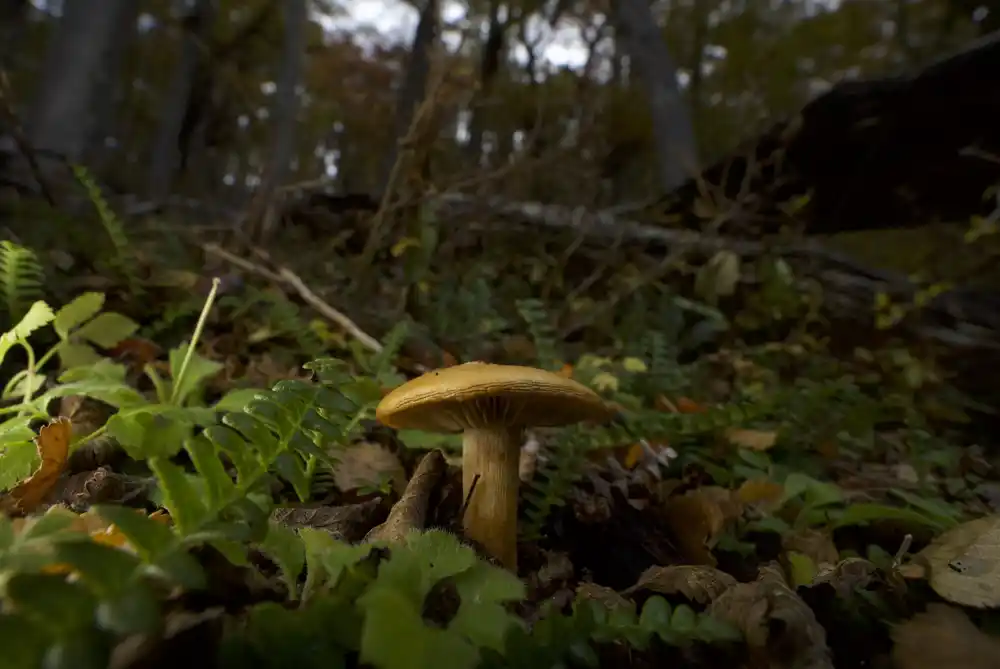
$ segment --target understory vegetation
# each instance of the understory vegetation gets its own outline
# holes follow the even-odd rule
[[[974,658],[996,658],[995,616],[978,610],[972,619],[941,601],[981,610],[1000,604],[1000,585],[995,580],[998,485],[991,444],[975,442],[969,416],[984,409],[948,385],[931,349],[910,346],[873,307],[871,317],[886,332],[878,346],[834,350],[823,333],[822,293],[803,289],[781,259],[758,259],[751,284],[743,260],[724,253],[666,279],[636,282],[610,305],[552,285],[566,274],[532,268],[462,277],[412,260],[371,294],[403,296],[411,305],[377,342],[298,279],[262,285],[253,274],[289,275],[222,251],[222,257],[250,271],[241,279],[198,276],[183,259],[142,261],[160,242],[131,241],[107,204],[98,204],[98,225],[121,252],[93,274],[101,290],[68,289],[36,250],[5,241],[0,249],[0,279],[7,330],[0,342],[3,377],[0,471],[4,515],[0,517],[2,667],[166,666],[213,657],[223,666],[366,666],[394,669],[448,667],[689,666],[860,667],[881,656],[907,668],[927,652],[927,626],[944,629]],[[385,429],[373,420],[375,406],[387,390],[423,370],[478,359],[533,365],[573,377],[621,409],[612,423],[529,432],[521,463],[521,574],[503,570],[461,537],[460,441],[455,437]],[[194,249],[205,257],[222,248],[209,242]]]

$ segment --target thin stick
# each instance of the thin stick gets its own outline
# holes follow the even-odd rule
[[[378,341],[365,332],[347,316],[330,305],[318,296],[304,283],[300,277],[286,267],[281,267],[275,272],[263,266],[232,254],[214,243],[206,243],[201,246],[205,252],[219,257],[236,266],[280,284],[288,285],[306,302],[322,315],[335,323],[369,350],[378,353],[384,348]]]

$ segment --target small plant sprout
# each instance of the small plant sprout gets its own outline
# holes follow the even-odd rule
[[[467,499],[474,482],[478,479],[463,520],[466,536],[478,543],[505,567],[517,572],[517,518],[519,457],[524,428],[531,426],[548,427],[563,426],[587,420],[608,420],[615,412],[594,392],[582,384],[554,373],[528,367],[471,362],[429,372],[395,389],[383,398],[376,410],[376,419],[392,428],[463,433],[463,489]]]

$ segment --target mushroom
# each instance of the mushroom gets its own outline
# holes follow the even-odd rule
[[[595,393],[580,383],[551,372],[530,367],[471,362],[429,372],[398,387],[385,396],[376,409],[376,419],[388,427],[438,432],[463,432],[463,488],[467,499],[475,481],[475,487],[463,520],[465,535],[478,543],[504,566],[516,572],[517,560],[517,513],[520,451],[524,428],[531,426],[546,427],[562,426],[586,420],[608,420],[616,412]]]

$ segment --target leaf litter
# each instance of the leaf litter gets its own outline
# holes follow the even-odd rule
[[[346,581],[387,568],[360,603],[372,624],[359,639],[361,657],[382,667],[421,666],[414,658],[450,653],[459,661],[481,656],[477,648],[501,648],[509,609],[540,630],[554,611],[600,622],[587,640],[600,666],[627,666],[622,660],[696,667],[860,667],[875,657],[903,669],[997,666],[997,641],[989,632],[991,610],[1000,607],[996,515],[960,523],[954,504],[903,493],[955,485],[897,458],[901,441],[886,439],[885,452],[873,459],[813,421],[797,424],[780,413],[764,418],[726,412],[723,396],[767,379],[767,368],[738,353],[710,360],[731,375],[702,389],[652,393],[650,404],[664,419],[687,421],[668,436],[643,432],[603,433],[590,425],[581,433],[595,439],[582,453],[573,481],[554,483],[567,462],[558,432],[539,430],[526,435],[520,459],[523,518],[549,503],[541,534],[522,537],[520,579],[501,578],[494,599],[463,603],[480,563],[496,565],[477,545],[447,543],[442,536],[461,536],[461,458],[451,442],[408,440],[363,420],[349,444],[329,450],[304,488],[293,467],[269,473],[266,486],[277,501],[266,536],[248,520],[245,530],[258,533],[248,552],[221,534],[189,562],[164,544],[178,530],[167,510],[199,464],[199,450],[185,441],[196,431],[178,428],[179,443],[157,442],[154,426],[126,448],[108,437],[107,420],[135,410],[82,395],[59,396],[59,418],[43,426],[33,440],[38,466],[2,497],[15,537],[31,550],[41,575],[89,578],[85,563],[69,551],[65,560],[34,536],[51,524],[64,523],[60,532],[157,563],[156,569],[193,584],[205,570],[214,584],[196,607],[183,586],[163,601],[165,629],[138,645],[130,639],[114,648],[115,666],[138,666],[163,644],[220,646],[224,627],[235,625],[251,636],[269,626],[303,642],[308,624],[264,605],[296,591],[307,602],[317,584],[300,578],[303,569]],[[244,393],[234,406],[256,401],[254,388],[304,378],[280,351],[249,352],[226,332],[210,332],[200,350],[220,359],[216,366],[196,362],[193,368],[209,398],[235,389]],[[133,335],[129,324],[115,320],[116,336],[91,332],[124,367],[127,384],[157,393],[150,369],[163,381],[178,371],[180,356]],[[626,378],[650,374],[650,367],[626,359],[617,367],[600,362],[590,379],[628,413],[635,408]],[[381,648],[380,639],[429,626],[438,631],[420,647]],[[219,456],[223,474],[234,482],[249,465],[232,451]],[[366,366],[375,399],[399,380]],[[101,514],[107,503],[131,508],[128,516]],[[537,488],[559,491],[556,502],[532,496]],[[158,453],[145,461],[130,456],[138,446]],[[892,552],[911,540],[921,547],[915,554]],[[977,477],[994,476],[991,464],[977,462]],[[804,460],[791,448],[812,448],[819,457]],[[559,374],[573,378],[582,371],[562,362]],[[269,325],[267,343],[285,336]],[[174,498],[163,497],[164,480],[170,480]],[[220,493],[190,488],[191,498]],[[966,497],[964,511],[985,508]]]

